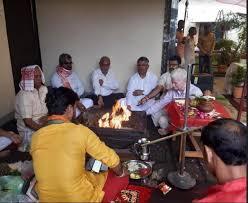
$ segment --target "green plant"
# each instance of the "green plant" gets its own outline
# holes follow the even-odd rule
[[[238,66],[236,71],[232,74],[232,78],[231,82],[233,86],[243,86],[246,79],[246,69],[244,67],[240,66]]]
[[[223,40],[219,40],[216,44],[215,49],[221,51],[220,55],[216,58],[217,61],[219,65],[228,65],[232,62],[234,61],[238,61],[239,60],[239,56],[235,53],[238,53],[235,51],[237,46],[237,45],[234,41],[225,39],[221,39]]]
[[[221,49],[221,46],[218,47],[218,43],[221,45],[224,45],[225,48],[223,48],[223,53],[219,61],[227,65],[234,61],[238,61],[241,57],[246,55],[246,38],[247,34],[246,23],[246,14],[236,13],[231,12],[224,15],[222,11],[222,17],[217,20],[216,25],[216,29],[221,29],[223,33],[223,38],[225,38],[219,41],[216,45],[216,49]],[[234,29],[237,30],[238,35],[238,39],[237,43],[234,42],[230,40],[227,40],[226,37],[228,35],[227,32]]]

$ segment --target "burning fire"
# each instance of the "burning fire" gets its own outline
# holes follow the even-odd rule
[[[117,101],[115,105],[112,107],[112,111],[111,115],[108,113],[104,114],[101,119],[98,120],[98,123],[99,127],[108,128],[115,128],[119,129],[122,128],[122,122],[125,121],[129,121],[129,117],[131,116],[131,112],[128,110],[126,106],[121,106],[119,101]]]

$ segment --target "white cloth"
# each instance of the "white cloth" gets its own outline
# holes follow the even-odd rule
[[[157,83],[158,80],[156,75],[150,72],[147,72],[146,76],[143,78],[142,79],[138,73],[137,73],[133,75],[130,79],[128,83],[126,98],[126,105],[130,105],[132,111],[144,111],[147,109],[155,102],[154,99],[149,100],[149,101],[142,105],[139,105],[138,107],[138,102],[146,95],[148,94],[156,87]],[[137,96],[133,96],[133,92],[136,90],[144,90],[143,95]]]
[[[94,92],[96,95],[107,96],[111,94],[116,90],[120,87],[119,86],[118,82],[115,77],[115,76],[111,70],[111,68],[106,75],[103,74],[100,68],[99,68],[95,70],[94,71],[92,75],[92,81]],[[99,81],[100,79],[103,80],[103,84],[104,85],[100,86]]]
[[[224,84],[224,88],[226,92],[226,94],[232,94],[233,85],[232,84],[232,78],[233,72],[234,74],[237,70],[239,66],[240,66],[246,69],[247,65],[246,64],[246,60],[242,60],[241,62],[240,60],[240,63],[235,62],[231,63],[229,67],[228,67],[226,71]]]
[[[169,71],[161,75],[159,81],[158,80],[158,85],[160,85],[164,87],[164,89],[168,90],[172,88],[171,75]]]
[[[29,65],[31,66],[23,67],[21,71],[22,75],[22,78],[19,84],[20,89],[22,90],[29,91],[33,91],[34,89],[34,70],[36,67],[40,70],[41,76],[42,85],[43,84],[45,84],[45,78],[43,73],[41,69],[38,65]]]
[[[81,98],[80,101],[81,105],[82,103],[86,109],[87,109],[93,106],[93,100],[88,98]],[[80,114],[81,112],[77,107],[76,109],[76,116],[77,118]]]
[[[4,149],[12,143],[12,140],[9,138],[3,136],[1,137],[0,138],[0,151]]]
[[[163,109],[167,104],[176,99],[183,98],[185,98],[186,90],[186,88],[184,91],[180,91],[172,89],[168,91],[165,96],[160,99],[161,100],[156,101],[156,103],[149,108],[146,112],[148,115],[153,114]],[[198,97],[203,95],[202,91],[199,88],[192,84],[190,84],[189,93],[190,97],[195,96],[197,96]]]
[[[166,112],[162,110],[159,111],[151,115],[153,122],[156,127],[159,126],[162,128],[167,128],[168,126],[168,121]]]
[[[185,68],[187,68],[187,65],[190,64],[195,64],[195,49],[196,45],[194,44],[196,44],[194,38],[193,39],[188,36],[187,37],[185,43],[184,50]]]
[[[145,104],[137,106],[133,105],[129,105],[131,106],[131,111],[146,111],[151,106],[155,103],[155,99],[152,99],[148,100]],[[127,107],[127,98],[121,98],[119,101],[121,106],[123,107],[123,106]]]
[[[69,82],[72,89],[79,97],[84,93],[84,89],[83,85],[81,81],[75,72],[71,72],[73,73],[71,75],[67,77],[68,82]],[[57,88],[62,87],[60,86],[64,86],[63,85],[62,81],[60,77],[57,73],[58,72],[55,72],[52,77],[51,79],[51,83],[52,87]]]

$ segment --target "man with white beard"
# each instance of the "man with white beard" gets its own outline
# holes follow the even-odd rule
[[[169,132],[167,132],[168,122],[168,118],[166,113],[163,108],[172,101],[176,99],[185,99],[186,93],[186,88],[187,74],[186,70],[185,70],[181,68],[178,68],[171,72],[172,89],[168,91],[165,95],[148,109],[146,111],[147,115],[151,115],[155,126],[159,126],[160,127],[158,131],[160,135],[165,135]],[[191,84],[190,83],[189,93],[190,97],[194,96],[198,97],[203,95],[202,91],[197,87]]]

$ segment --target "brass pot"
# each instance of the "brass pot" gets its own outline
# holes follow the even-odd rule
[[[207,113],[211,112],[214,108],[212,101],[202,100],[204,101],[199,101],[198,106],[197,104],[197,109],[202,112]]]

